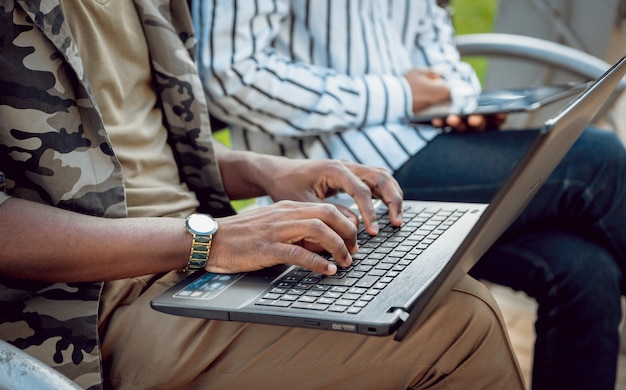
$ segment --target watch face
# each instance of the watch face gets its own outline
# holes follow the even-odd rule
[[[203,214],[192,214],[187,218],[186,223],[188,229],[195,234],[204,235],[214,234],[217,230],[217,223],[214,219],[207,215]]]

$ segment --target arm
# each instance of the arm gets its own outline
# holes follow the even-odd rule
[[[215,142],[215,150],[219,160],[221,173],[226,190],[233,199],[254,197],[267,194],[274,200],[292,200],[308,202],[319,202],[340,191],[348,194],[355,200],[366,228],[371,234],[377,234],[376,215],[371,202],[372,196],[383,200],[389,209],[391,222],[398,227],[401,223],[402,191],[393,177],[384,169],[368,167],[351,162],[334,160],[293,160],[282,157],[232,150]],[[348,217],[354,217],[353,222],[358,223],[353,213],[346,209],[340,208]]]
[[[372,234],[376,233],[375,216],[371,203],[372,194],[381,197],[389,206],[395,223],[399,225],[402,194],[396,182],[383,170],[329,160],[316,161],[297,160],[233,151],[218,145],[216,149],[227,191],[244,196],[269,193],[276,200],[289,199],[307,202],[285,201],[237,215],[219,219],[220,228],[214,236],[211,253],[206,269],[215,272],[238,272],[255,270],[283,263],[299,265],[324,274],[336,273],[336,266],[317,253],[323,250],[330,252],[340,266],[351,264],[351,253],[357,252],[355,219],[350,219],[335,206],[321,202],[325,195],[341,190],[353,195]],[[180,218],[129,218],[111,219],[84,215],[16,198],[7,198],[0,194],[0,253],[0,276],[54,282],[109,280],[180,269],[186,265],[191,247],[191,238]]]
[[[0,276],[50,282],[67,282],[111,280],[180,269],[186,265],[191,247],[191,235],[184,229],[182,220],[173,218],[132,218],[112,219],[87,216],[16,198],[10,198],[0,205],[0,246],[2,250],[0,258]],[[219,220],[220,229],[214,236],[207,270],[226,273],[256,270],[282,263],[297,264],[325,274],[335,273],[337,267],[313,251],[329,250],[340,265],[347,266],[351,261],[350,252],[356,252],[356,230],[354,224],[342,215],[333,206],[320,204],[296,204],[284,203]]]
[[[407,82],[399,75],[369,75],[353,77],[326,67],[312,65],[301,61],[295,61],[272,48],[271,44],[281,31],[281,21],[289,16],[289,0],[242,2],[236,9],[229,0],[212,0],[196,4],[194,15],[199,39],[199,51],[198,66],[207,93],[212,114],[229,123],[233,123],[247,128],[278,134],[298,137],[349,128],[392,122],[404,117],[411,111],[410,90]],[[388,97],[394,104],[384,102],[384,95]]]
[[[449,89],[451,94],[450,98],[456,110],[471,110],[474,106],[477,97],[481,90],[481,85],[473,69],[468,63],[462,62],[454,41],[455,32],[451,21],[445,10],[435,4],[435,0],[424,2],[408,2],[409,9],[404,12],[423,12],[422,22],[419,27],[415,26],[414,39],[406,40],[410,50],[413,64],[417,66],[424,66],[441,75]],[[421,10],[420,3],[426,8]]]
[[[447,87],[449,92],[447,99],[452,100],[453,110],[460,112],[471,112],[475,106],[476,100],[481,90],[481,85],[473,69],[469,64],[462,62],[454,41],[454,29],[451,21],[445,10],[437,6],[433,0],[426,2],[408,2],[408,6],[414,8],[401,12],[422,12],[425,16],[419,30],[415,33],[416,39],[407,40],[411,43],[412,60],[414,64],[425,64],[431,72],[437,72]],[[506,120],[506,114],[492,116],[472,115],[467,116],[451,115],[445,121],[437,119],[433,121],[433,125],[439,127],[447,126],[459,132],[474,130],[479,131],[498,129]],[[414,111],[427,107],[428,101],[422,103],[419,84],[411,82],[414,100]],[[415,74],[415,69],[408,74],[409,80],[419,80],[420,73]],[[436,82],[432,82],[430,88],[437,88]],[[425,10],[417,10],[421,5],[426,7]],[[428,95],[437,97],[437,92]],[[422,78],[427,77],[422,74]]]
[[[43,281],[83,281],[108,280],[167,271],[184,267],[188,259],[191,237],[184,229],[181,220],[170,218],[134,218],[112,219],[93,217],[67,211],[18,198],[8,198],[0,207],[0,268],[2,276]]]
[[[0,246],[2,250],[0,258],[0,276],[50,282],[71,282],[118,279],[180,269],[186,265],[191,247],[191,237],[184,229],[182,220],[170,218],[134,218],[112,219],[87,216],[11,197],[0,206]],[[315,252],[325,250],[333,254],[338,264],[345,266],[351,263],[350,253],[357,250],[355,225],[330,205],[316,204],[296,204],[284,203],[219,220],[220,230],[214,236],[211,254],[207,266],[208,271],[229,273],[256,270],[282,263],[297,264],[323,274],[334,274],[337,267]]]

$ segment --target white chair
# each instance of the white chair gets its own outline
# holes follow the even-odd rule
[[[511,74],[494,80],[490,78],[484,88],[489,89],[507,87],[520,87],[543,84],[545,80],[546,68],[551,74],[550,80],[559,80],[559,82],[581,82],[596,79],[608,69],[611,64],[590,54],[577,49],[547,40],[523,35],[502,33],[463,34],[456,37],[456,44],[462,56],[469,57],[473,56],[486,57],[491,61],[501,61],[497,64],[502,68],[503,61],[508,61],[511,68]],[[626,86],[626,78],[620,84],[607,103],[597,116],[598,121],[618,133],[622,139],[626,139],[626,118],[620,119],[615,115],[625,111],[621,109],[624,99],[620,99]],[[524,115],[514,118],[513,126],[519,127],[539,124],[555,112],[548,111],[541,114]],[[524,80],[510,75],[516,75],[520,66],[532,66],[536,69],[535,77],[526,70]],[[553,76],[558,72],[558,77]]]
[[[18,348],[0,339],[0,389],[7,390],[23,390],[27,389],[40,390],[77,390],[82,389],[66,377]]]

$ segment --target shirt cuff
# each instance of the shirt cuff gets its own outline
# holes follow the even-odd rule
[[[460,114],[469,114],[475,111],[478,101],[478,92],[474,89],[464,84],[454,86],[452,85],[449,86],[451,93],[451,100],[452,112]]]

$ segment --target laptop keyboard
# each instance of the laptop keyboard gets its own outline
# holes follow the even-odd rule
[[[389,221],[387,210],[384,206],[378,210],[379,232],[378,236],[370,236],[361,226],[358,235],[359,252],[352,255],[353,263],[347,268],[338,267],[337,273],[332,276],[327,276],[299,267],[295,267],[274,284],[273,288],[255,303],[257,305],[294,308],[355,314],[360,312],[371,300],[383,290],[413,261],[431,244],[463,215],[468,209],[439,209],[425,208],[418,210],[408,208],[403,211],[403,225],[399,228],[393,227]]]

